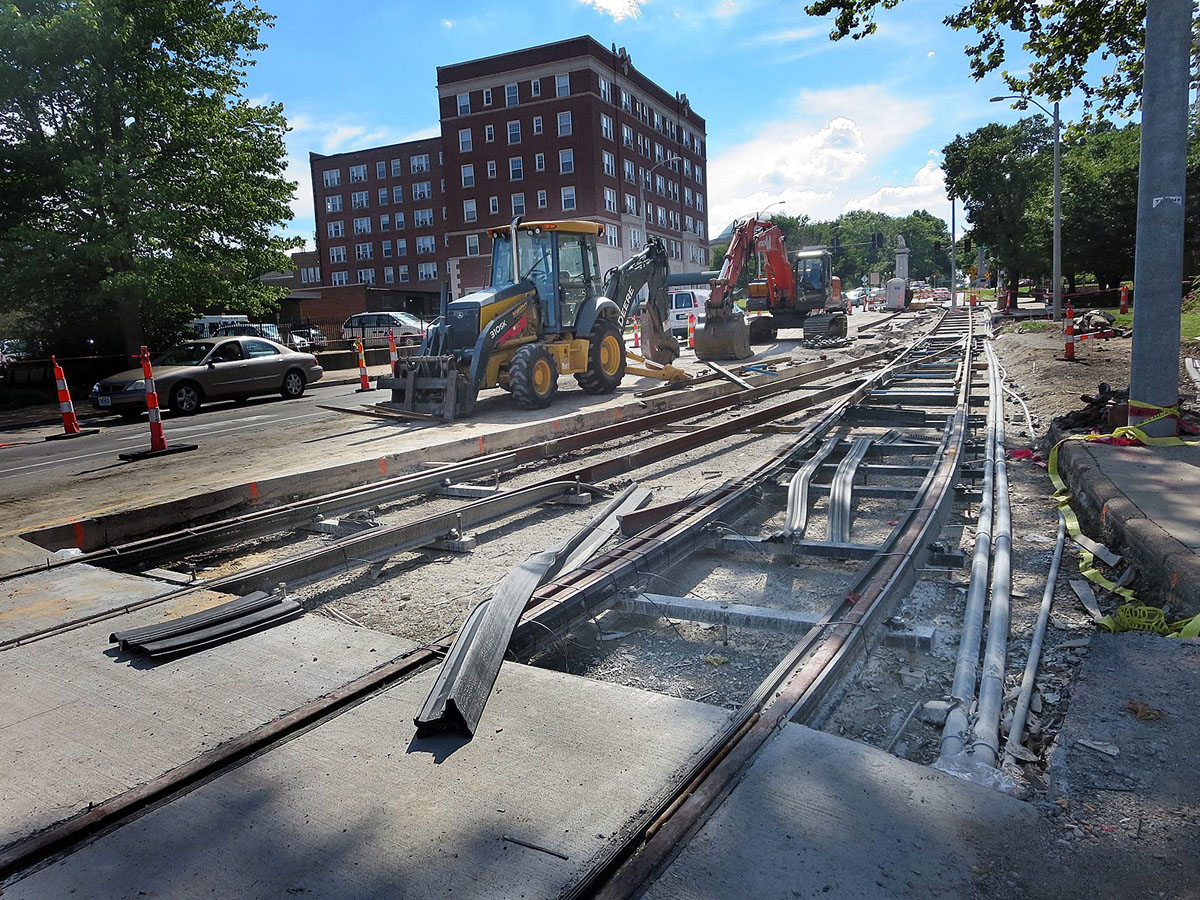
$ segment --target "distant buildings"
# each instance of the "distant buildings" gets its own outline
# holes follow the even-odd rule
[[[305,258],[297,291],[343,296],[339,306],[361,294],[365,309],[434,312],[444,281],[454,297],[488,283],[491,242],[486,231],[521,215],[525,220],[583,218],[608,222],[607,245],[600,248],[603,270],[638,252],[649,234],[663,238],[677,272],[708,267],[706,122],[690,108],[686,95],[666,91],[634,69],[625,48],[606,48],[588,36],[437,68],[441,137],[329,155],[310,153],[316,223],[317,263]]]

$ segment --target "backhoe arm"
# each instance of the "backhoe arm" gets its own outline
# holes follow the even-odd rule
[[[605,278],[604,294],[618,305],[623,323],[628,320],[641,288],[645,286],[648,292],[648,299],[641,316],[642,339],[644,343],[647,358],[657,363],[670,364],[680,355],[679,345],[666,328],[669,312],[669,294],[666,286],[669,268],[665,247],[660,239],[651,236],[642,252],[608,271]]]

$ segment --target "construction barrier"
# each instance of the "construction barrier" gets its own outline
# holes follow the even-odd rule
[[[1065,331],[1066,341],[1064,358],[1069,361],[1073,361],[1075,357],[1074,312],[1073,307],[1069,300],[1065,314]]]
[[[977,306],[977,296],[975,293],[971,293],[969,297],[969,306],[973,308]]]
[[[1122,286],[1120,292],[1119,313],[1123,315],[1129,313],[1129,286]]]
[[[196,444],[180,444],[168,449],[162,422],[159,401],[154,381],[150,355],[147,347],[143,345],[137,358],[140,358],[144,377],[151,442],[150,450],[117,454],[121,460],[137,460],[156,456],[188,451],[198,449]]]
[[[695,349],[695,332],[696,318],[694,314],[689,314],[688,327],[688,349]]]
[[[79,426],[70,396],[63,369],[57,362],[56,357],[50,356],[56,383],[59,406],[63,421],[64,433],[47,436],[47,440],[65,439],[98,433],[99,429],[92,429],[82,430]]]
[[[363,342],[361,338],[355,338],[355,347],[358,359],[360,379],[360,386],[355,392],[368,392],[372,390],[370,386],[365,359]],[[394,367],[395,357],[395,353],[393,349],[393,354],[392,361]]]
[[[633,325],[633,338],[632,349],[640,349],[640,325],[639,320],[635,317]]]
[[[389,357],[390,371],[394,374],[396,370],[396,366],[398,355],[393,329],[389,328],[388,332],[389,352]],[[364,360],[365,363],[365,355]]]

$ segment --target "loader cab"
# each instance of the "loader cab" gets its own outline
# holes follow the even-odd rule
[[[580,309],[588,299],[602,293],[597,251],[597,237],[603,233],[603,224],[583,221],[515,223],[511,227],[493,229],[492,290],[499,290],[525,280],[530,281],[537,293],[545,333],[560,333],[572,330]],[[514,232],[516,241],[516,253],[512,252]]]

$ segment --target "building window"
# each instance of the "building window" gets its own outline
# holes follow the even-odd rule
[[[340,177],[340,170],[325,170],[323,173],[323,179],[324,187],[328,188],[340,186],[341,182]]]
[[[499,213],[499,205],[497,196],[493,196],[489,198],[489,214],[495,215]]]
[[[691,233],[694,229],[694,220],[692,216],[689,215],[684,217],[685,226],[687,231]]]
[[[621,89],[620,94],[621,109],[628,112],[631,111],[631,98],[630,94]]]
[[[497,177],[497,165],[495,160],[489,160],[487,163],[487,177],[493,179]]]
[[[376,175],[377,179],[383,179],[387,177],[386,163],[383,161],[376,161]]]
[[[420,236],[416,238],[416,251],[418,255],[430,253],[434,253],[436,248],[435,236]]]
[[[354,219],[354,234],[371,234],[371,221],[369,217],[359,217]]]
[[[394,270],[392,266],[388,266],[383,268],[383,279],[385,284],[392,284],[394,281]]]
[[[470,97],[469,93],[459,93],[457,96],[457,115],[466,115],[470,113]]]
[[[459,146],[460,152],[470,152],[472,149],[472,133],[470,128],[459,129],[458,134]]]
[[[630,241],[630,249],[638,249],[641,247],[642,239],[641,230],[634,228],[629,229]]]
[[[611,86],[608,80],[600,76],[599,81],[599,91],[601,99],[607,102],[611,102]]]
[[[544,153],[537,153],[535,156],[535,171],[540,172],[545,170],[545,157]]]
[[[402,185],[394,185],[392,188],[392,202],[395,204],[401,204],[404,200],[404,191]]]
[[[526,210],[524,192],[511,194],[511,207],[513,216],[517,216],[524,215]]]
[[[344,270],[332,272],[330,282],[332,286],[344,286],[348,284],[348,273]]]
[[[393,215],[394,221],[394,227],[396,231],[402,230],[406,227],[405,220],[405,214],[402,212],[398,212]]]
[[[662,125],[663,122],[661,114],[657,112],[654,112],[653,117],[654,122],[653,126],[656,130],[661,132],[663,130]]]
[[[461,165],[461,179],[463,188],[469,188],[475,185],[474,164]]]
[[[388,232],[390,229],[390,215],[384,214],[379,217],[380,221],[380,232]]]
[[[423,281],[437,280],[437,264],[434,262],[418,264],[418,280]]]
[[[370,243],[357,243],[355,246],[357,260],[368,260],[373,259],[373,245]]]
[[[604,189],[604,199],[605,209],[610,212],[616,213],[618,211],[617,202],[617,194],[615,190],[606,187]]]
[[[406,265],[398,266],[398,279],[399,283],[405,283],[409,282],[409,267]]]
[[[346,260],[346,250],[345,246],[338,245],[340,246],[333,246],[329,248],[330,263],[344,263]]]
[[[365,182],[367,179],[366,164],[349,166],[349,179],[351,183],[356,183]]]
[[[352,192],[352,208],[356,209],[369,208],[369,192],[366,191]]]
[[[573,149],[564,149],[559,151],[560,174],[569,174],[574,172]]]
[[[555,83],[556,97],[563,97],[570,95],[570,85],[569,74],[561,74],[555,76]]]
[[[660,227],[666,227],[666,209],[660,205],[657,208],[657,222]]]
[[[519,121],[508,121],[507,126],[508,144],[519,144],[521,141],[521,129]]]
[[[468,223],[477,221],[476,199],[468,199],[463,201],[463,209],[464,221]]]
[[[695,181],[700,184],[704,184],[703,172],[702,168],[698,164],[695,168]]]
[[[557,118],[558,128],[558,136],[568,136],[572,134],[572,119],[570,111],[558,112]]]
[[[402,161],[398,158],[394,158],[390,160],[390,171],[392,177],[400,177],[402,173]]]
[[[613,177],[617,174],[615,164],[616,160],[615,155],[607,151],[602,151],[602,164],[604,174]]]
[[[492,105],[492,88],[484,88],[482,92],[483,105],[487,107]]]
[[[656,162],[662,162],[664,159],[664,151],[662,146],[658,143],[654,143],[654,157]]]
[[[608,140],[614,140],[614,123],[611,117],[602,114],[601,116],[602,136]]]
[[[634,144],[633,131],[631,127],[627,125],[622,125],[622,142],[625,147],[633,148]]]
[[[631,215],[637,215],[638,203],[637,198],[633,195],[626,193],[624,196],[624,212]]]
[[[300,271],[301,279],[301,284],[317,284],[320,280],[319,267],[302,267]]]
[[[510,175],[510,181],[517,181],[523,179],[523,157],[513,157],[509,159]]]
[[[428,227],[433,225],[434,218],[432,209],[423,209],[414,211],[414,227]]]
[[[561,187],[561,203],[563,211],[572,211],[576,209],[576,195],[574,186]]]
[[[331,238],[339,238],[344,236],[345,232],[344,225],[344,221],[340,220],[327,222],[327,235]]]
[[[698,193],[695,195],[696,209],[699,213],[704,211],[704,205],[703,196]]]
[[[518,106],[519,100],[518,84],[507,84],[505,87],[505,103],[506,107]]]
[[[485,126],[485,142],[490,143],[494,141],[495,137],[495,133],[494,126],[490,124]]]
[[[662,195],[666,194],[665,179],[663,175],[655,175],[655,189],[658,194]]]
[[[531,79],[531,96],[536,97],[541,97],[541,84],[540,79]]]
[[[428,173],[430,170],[430,162],[428,154],[410,156],[410,174]]]
[[[375,282],[375,271],[372,267],[368,269],[358,269],[357,271],[358,283],[373,285]]]
[[[380,188],[378,191],[378,205],[383,206],[388,204],[388,192],[387,188]]]
[[[547,190],[539,190],[537,193],[537,208],[544,209],[548,206],[547,197]]]
[[[629,160],[622,160],[624,177],[626,181],[632,182],[636,182],[636,172],[634,163]]]
[[[382,242],[382,255],[384,258],[388,258],[392,256],[392,243],[389,239]]]
[[[606,228],[605,233],[605,237],[606,243],[610,246],[615,247],[619,247],[619,237],[617,229],[613,228]]]
[[[479,236],[476,234],[468,234],[465,238],[466,256],[479,256]]]
[[[396,252],[396,256],[402,257],[407,255],[407,239],[397,239],[395,242]]]
[[[431,186],[431,182],[426,181],[422,182],[414,182],[412,185],[412,197],[414,201],[425,199],[430,199],[432,195]]]
[[[342,195],[332,195],[325,198],[325,209],[327,213],[338,212],[342,211]]]
[[[693,203],[693,193],[691,188],[685,186],[684,191],[684,204],[690,207]]]

